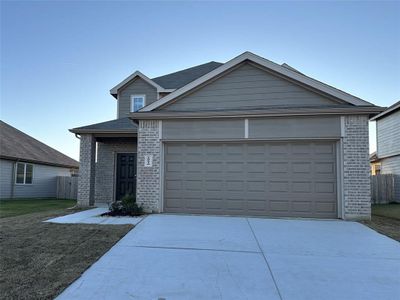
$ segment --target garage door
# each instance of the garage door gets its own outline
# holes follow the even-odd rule
[[[165,156],[164,211],[176,213],[278,216],[300,217],[337,218],[336,175],[336,154],[334,142],[262,142],[240,143],[191,143],[166,143],[164,150]]]

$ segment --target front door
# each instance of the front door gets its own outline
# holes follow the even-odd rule
[[[116,184],[116,200],[120,200],[124,195],[131,194],[136,195],[136,153],[117,153]]]

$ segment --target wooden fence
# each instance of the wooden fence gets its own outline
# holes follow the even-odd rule
[[[382,174],[376,175],[371,176],[371,204],[384,204],[396,201],[395,200],[395,176],[397,175],[391,174]]]
[[[57,198],[60,199],[77,199],[77,195],[78,177],[76,176],[69,177],[67,176],[58,176],[57,179]]]

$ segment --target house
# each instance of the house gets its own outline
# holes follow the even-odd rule
[[[368,142],[368,119],[384,109],[307,76],[287,64],[279,65],[248,51],[225,63],[212,62],[151,79],[137,70],[109,91],[117,102],[117,119],[69,130],[80,137],[80,176],[78,188],[78,201],[81,206],[96,205],[113,201],[128,193],[136,193],[137,202],[150,212],[322,218],[370,219],[370,178]]]
[[[378,159],[376,151],[372,153],[371,152],[370,157],[371,175],[378,175],[380,174],[380,170],[381,164],[379,159]]]
[[[400,202],[400,101],[398,101],[383,112],[371,118],[371,121],[376,121],[376,127],[377,149],[375,157],[373,155],[371,161],[372,173],[374,176],[377,172],[380,174],[392,174],[396,175],[394,178],[394,194],[396,202]]]
[[[79,164],[78,162],[28,135],[0,120],[0,198],[4,199],[17,198],[31,198],[56,197],[57,181],[57,176],[69,176],[78,172]]]

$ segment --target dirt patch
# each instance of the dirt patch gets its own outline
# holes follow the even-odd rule
[[[73,212],[75,211],[60,210],[60,211],[45,212],[0,219],[0,249],[1,253],[0,264],[0,299],[52,299],[60,293],[106,252],[134,226],[130,225],[107,225],[85,224],[61,224],[43,223],[42,221],[51,218]]]
[[[400,242],[400,220],[381,216],[373,215],[371,221],[364,221],[360,222],[362,223],[378,232],[387,236]]]

